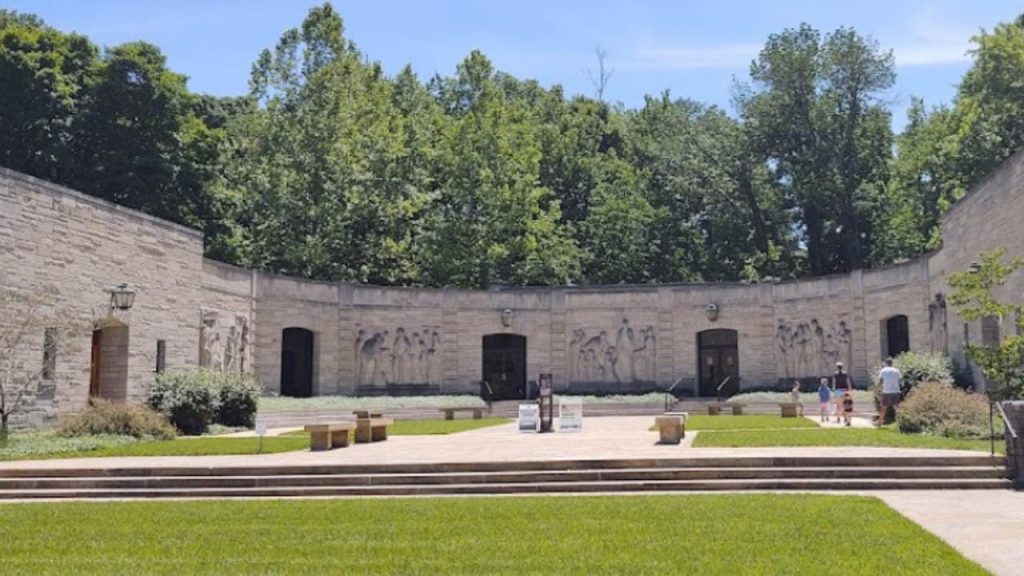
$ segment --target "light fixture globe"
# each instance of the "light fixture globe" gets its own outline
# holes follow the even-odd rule
[[[135,297],[135,291],[129,288],[125,282],[111,289],[111,296],[110,305],[111,309],[123,310],[129,310],[133,305]]]
[[[705,314],[707,318],[710,322],[714,322],[718,319],[720,311],[719,305],[712,303],[706,305],[705,310]]]
[[[501,313],[501,322],[503,327],[511,327],[514,316],[514,312],[510,309],[504,309]]]

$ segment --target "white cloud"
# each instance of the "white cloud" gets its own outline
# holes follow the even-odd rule
[[[896,65],[900,67],[927,66],[959,63],[969,61],[970,57],[967,53],[971,48],[970,38],[979,30],[961,24],[939,19],[932,10],[919,13],[909,24],[899,39],[888,43],[893,49]]]

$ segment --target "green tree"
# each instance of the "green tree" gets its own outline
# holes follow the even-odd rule
[[[98,50],[82,35],[61,33],[34,16],[0,10],[0,78],[3,86],[0,97],[0,165],[48,180],[74,185],[68,178],[72,134],[70,128],[78,114],[82,90],[94,73],[98,60]]]
[[[953,290],[948,301],[965,321],[975,321],[989,317],[996,318],[1000,323],[1007,318],[1013,318],[1017,329],[1015,334],[1003,336],[997,346],[966,344],[966,355],[981,368],[986,377],[997,383],[997,388],[988,392],[994,399],[1024,399],[1024,323],[1024,305],[1013,302],[1000,302],[992,292],[1004,285],[1008,278],[1024,266],[1024,260],[1016,258],[1004,263],[1005,250],[1001,248],[982,254],[976,268],[952,275],[948,281]]]
[[[539,181],[540,159],[536,121],[522,103],[507,100],[495,81],[493,66],[480,52],[473,52],[458,68],[455,78],[433,81],[433,88],[442,104],[454,117],[442,144],[442,155],[438,172],[438,197],[432,204],[418,248],[426,280],[429,284],[481,287],[496,283],[525,284],[565,283],[579,276],[580,255],[560,220],[559,206]]]

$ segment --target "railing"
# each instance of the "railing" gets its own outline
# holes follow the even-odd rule
[[[485,379],[480,381],[482,388],[486,388],[487,393],[485,400],[489,413],[491,412],[492,408],[493,394],[493,390],[489,384]]]
[[[731,376],[727,376],[716,388],[716,395],[720,403],[723,401],[721,391],[729,381],[731,378]]]
[[[680,377],[667,389],[665,390],[665,394],[664,401],[665,407],[664,411],[669,412],[671,407],[669,397],[670,399],[671,393],[675,387],[683,381],[684,377]],[[674,399],[671,403],[674,404]]]
[[[1001,403],[995,402],[990,402],[990,448],[991,456],[995,454],[994,446],[995,442],[994,425],[994,416],[992,407],[998,408],[999,412],[1004,424],[1004,433],[1008,432],[1010,437],[1010,441],[1013,445],[1013,452],[1017,453],[1016,444],[1019,439],[1018,435],[1014,428],[1012,423],[1005,412]],[[1011,454],[1006,455],[1011,457]]]

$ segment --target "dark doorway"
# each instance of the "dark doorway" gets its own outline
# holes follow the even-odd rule
[[[91,359],[89,389],[89,396],[115,401],[124,401],[127,397],[129,329],[126,325],[113,324],[93,331],[91,345]]]
[[[712,329],[698,333],[699,389],[699,395],[705,397],[721,396],[726,397],[736,393],[739,388],[738,332],[731,329]],[[721,391],[716,389],[728,378]]]
[[[526,385],[526,368],[527,364],[526,347],[526,337],[514,334],[494,334],[483,336],[482,376],[487,385],[484,389],[489,391],[492,400],[525,399],[527,394]]]
[[[285,328],[282,335],[281,378],[281,392],[282,396],[301,397],[311,397],[313,392],[314,333],[304,328]]]
[[[910,350],[909,340],[908,319],[906,315],[898,315],[890,318],[885,322],[885,345],[883,348],[883,357],[896,357],[901,354]]]

